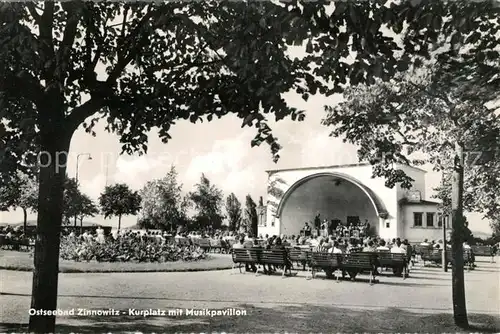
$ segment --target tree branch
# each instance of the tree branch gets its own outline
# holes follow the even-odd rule
[[[55,70],[55,55],[53,42],[52,38],[53,30],[54,2],[44,2],[44,10],[42,15],[40,19],[39,29],[40,33],[40,41],[42,46],[42,50],[44,57],[42,57],[44,72],[43,78],[48,81],[48,83],[52,82],[54,76]],[[48,63],[51,66],[47,66]]]
[[[448,97],[438,94],[431,92],[428,90],[410,81],[409,80],[410,85],[411,85],[428,95],[432,97],[437,98],[443,101],[447,104],[450,109],[453,107],[453,103],[450,101]]]
[[[37,13],[35,4],[32,2],[27,2],[26,5],[30,14],[33,18],[35,22],[35,23],[39,25],[40,23],[41,16]]]
[[[116,81],[124,69],[130,62],[136,54],[135,53],[138,49],[137,44],[133,44],[140,32],[143,27],[156,13],[156,11],[150,9],[152,8],[148,6],[148,11],[141,19],[134,30],[127,36],[123,42],[123,46],[129,46],[128,52],[123,51],[123,52],[118,54],[118,61],[108,77],[107,83],[112,86]],[[125,41],[128,40],[128,43]]]
[[[405,137],[407,136],[403,134],[399,128],[397,131],[397,133],[402,137],[403,141],[402,144],[405,145],[416,145],[420,144],[418,142],[414,142],[410,141]]]
[[[1,88],[7,90],[14,96],[20,96],[25,98],[38,106],[40,106],[44,99],[43,88],[33,76],[26,71],[22,71],[16,75],[12,73],[7,74],[5,79],[5,87],[0,87]]]
[[[73,44],[77,31],[77,27],[81,17],[81,13],[78,13],[77,4],[73,2],[62,2],[61,4],[63,9],[66,10],[67,20],[62,41],[58,51],[57,56],[58,62],[61,67],[60,76],[67,72],[71,48]],[[64,82],[64,78],[60,77],[60,82]]]
[[[104,98],[93,97],[83,104],[76,108],[72,110],[72,112],[66,118],[68,128],[69,126],[69,131],[73,132],[77,129],[79,125],[83,123],[85,119],[93,115],[101,109],[104,105]]]

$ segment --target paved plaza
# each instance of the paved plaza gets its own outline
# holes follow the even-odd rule
[[[450,322],[452,318],[445,315],[451,313],[451,272],[445,273],[439,268],[416,266],[411,273],[411,277],[404,280],[387,274],[379,277],[380,283],[370,286],[366,280],[367,275],[361,275],[358,282],[326,280],[320,273],[315,280],[305,280],[305,272],[299,272],[297,276],[282,279],[279,275],[272,276],[236,273],[230,270],[186,273],[136,273],[60,274],[58,305],[60,309],[105,309],[128,310],[192,308],[199,309],[241,308],[247,310],[247,316],[233,317],[177,317],[171,316],[149,317],[121,315],[117,316],[77,316],[57,317],[58,330],[93,332],[97,330],[192,331],[220,330],[251,331],[332,331],[353,330],[342,327],[344,322],[353,322],[347,317],[355,317],[362,313],[364,318],[371,317],[370,323],[360,323],[357,331],[406,331],[411,329],[403,326],[407,322],[415,324],[415,316],[419,321]],[[467,305],[472,323],[477,322],[479,326],[500,327],[500,265],[497,257],[497,262],[492,264],[481,258],[476,270],[465,273]],[[3,324],[0,331],[13,330],[17,324],[27,324],[32,274],[28,272],[0,271],[1,292],[0,303],[2,307],[0,320]],[[440,330],[450,324],[436,323],[436,332]],[[335,316],[343,313],[343,319]]]

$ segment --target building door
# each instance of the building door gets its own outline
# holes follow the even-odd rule
[[[359,216],[347,216],[347,224],[350,225],[348,224],[354,225],[358,225],[360,222]]]

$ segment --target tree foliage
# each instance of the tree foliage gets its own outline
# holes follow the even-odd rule
[[[98,214],[100,213],[99,208],[89,196],[85,194],[80,194],[81,197],[79,201],[80,203],[80,209],[76,216],[80,219],[80,224],[82,224],[85,217],[93,217]]]
[[[212,184],[206,176],[202,174],[199,182],[195,186],[196,190],[190,193],[189,197],[193,204],[196,211],[194,218],[195,222],[199,227],[217,229],[221,227],[223,218],[222,211],[223,196],[222,191]]]
[[[295,91],[306,100],[311,94],[341,92],[345,84],[372,83],[377,76],[388,80],[395,72],[408,68],[414,54],[426,55],[439,36],[446,36],[453,45],[466,45],[480,59],[488,59],[490,44],[495,43],[496,32],[488,22],[499,22],[498,10],[493,0],[480,2],[460,1],[440,2],[425,0],[392,2],[386,6],[386,1],[336,2],[319,1],[303,3],[295,0],[284,2],[218,2],[214,1],[126,3],[68,1],[64,2],[5,2],[0,4],[0,178],[0,187],[7,184],[21,169],[27,173],[40,152],[47,153],[42,159],[38,230],[34,286],[33,309],[55,309],[57,282],[56,250],[62,217],[65,159],[56,163],[58,154],[68,152],[73,132],[82,124],[90,134],[98,119],[103,119],[107,130],[119,135],[124,152],[146,152],[148,131],[158,126],[160,138],[165,142],[170,139],[169,131],[178,119],[188,119],[194,123],[234,113],[242,120],[242,126],[255,126],[257,134],[251,145],[269,144],[274,158],[278,158],[279,145],[266,121],[266,116],[272,114],[277,121],[288,117],[299,121],[304,119],[304,113],[289,106],[281,94]],[[54,332],[55,317],[30,317],[30,331]],[[306,56],[298,59],[289,52],[291,45],[305,46]],[[409,36],[400,47],[391,34],[404,32]]]
[[[125,184],[114,184],[116,185],[107,186],[99,198],[99,203],[105,218],[115,216],[119,218],[118,229],[121,227],[121,217],[124,215],[133,215],[137,214],[141,207],[141,198],[137,191],[133,191]]]
[[[359,145],[358,155],[361,160],[372,162],[374,175],[385,177],[387,186],[391,187],[400,182],[405,189],[411,187],[412,179],[398,168],[398,164],[421,165],[427,163],[433,164],[434,170],[445,172],[444,183],[438,190],[438,197],[443,200],[444,207],[450,209],[451,180],[455,143],[461,143],[469,152],[467,156],[465,207],[472,211],[484,211],[488,214],[498,209],[496,198],[500,176],[500,167],[497,150],[500,144],[500,116],[496,110],[485,106],[485,104],[498,97],[497,92],[500,82],[496,78],[500,69],[498,59],[490,71],[475,74],[475,70],[464,62],[464,68],[455,68],[439,61],[433,61],[399,75],[389,82],[379,82],[371,86],[360,86],[348,89],[344,95],[345,101],[334,107],[326,107],[328,114],[323,123],[334,127],[332,135],[345,137],[345,141]],[[489,75],[486,83],[478,83]]]
[[[150,228],[176,230],[178,226],[184,224],[187,220],[187,210],[189,206],[188,199],[182,195],[182,184],[177,183],[178,173],[173,165],[170,170],[164,178],[150,181],[143,187],[139,193],[142,199],[139,221],[139,225],[144,228]]]
[[[37,181],[28,175],[20,172],[19,171],[15,178],[7,185],[0,188],[0,211],[8,211],[10,208],[15,210],[19,208],[23,210],[23,216],[24,214],[23,223],[24,229],[26,230],[28,212],[36,212],[38,201],[38,185]]]
[[[231,231],[235,231],[239,230],[242,217],[242,211],[241,204],[235,194],[231,193],[226,199],[226,204],[225,206],[229,223],[229,228]]]
[[[253,237],[257,237],[258,227],[258,221],[257,206],[256,204],[250,195],[246,195],[245,210],[245,220],[246,224],[247,232],[251,233]]]

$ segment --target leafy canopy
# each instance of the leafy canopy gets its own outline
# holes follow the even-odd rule
[[[33,163],[40,148],[50,143],[39,136],[68,137],[82,122],[89,133],[99,119],[104,119],[108,130],[119,134],[125,152],[146,151],[147,131],[158,126],[160,138],[168,142],[170,128],[179,118],[196,122],[233,113],[243,120],[242,126],[256,126],[258,133],[252,145],[268,142],[276,159],[279,147],[266,122],[265,114],[273,113],[277,121],[289,116],[302,121],[305,115],[287,105],[281,94],[293,90],[307,100],[310,94],[341,92],[345,84],[372,83],[378,77],[388,80],[396,71],[407,69],[415,54],[427,55],[439,36],[445,36],[454,45],[467,45],[479,60],[493,56],[488,49],[499,29],[488,22],[499,23],[498,9],[493,1],[474,2],[466,1],[442,2],[419,0],[387,4],[385,1],[341,2],[218,2],[212,1],[194,2],[112,3],[79,1],[31,3],[1,3],[0,11],[0,81],[0,127],[2,180]],[[291,45],[305,45],[305,58],[293,58],[289,51]],[[404,32],[409,36],[400,47],[392,35]]]
[[[257,237],[258,225],[258,221],[257,206],[256,204],[250,195],[246,195],[245,210],[245,219],[247,231],[251,233],[253,237]]]
[[[413,180],[398,168],[398,164],[421,165],[427,163],[432,164],[434,169],[445,173],[444,183],[438,192],[438,197],[442,199],[445,206],[450,210],[451,174],[455,149],[455,145],[461,145],[468,151],[467,158],[464,207],[472,211],[485,211],[487,215],[497,211],[499,204],[496,195],[499,190],[500,164],[497,150],[500,146],[500,115],[495,109],[489,108],[485,105],[497,98],[500,85],[500,59],[483,64],[483,72],[478,72],[478,68],[466,60],[459,66],[453,61],[439,60],[427,62],[421,67],[413,67],[409,72],[400,74],[388,82],[379,82],[371,86],[360,86],[348,89],[344,96],[345,101],[334,107],[327,107],[327,115],[324,124],[334,127],[333,136],[344,136],[344,140],[359,146],[358,153],[360,160],[371,162],[374,166],[373,174],[387,178],[387,185],[391,187],[400,182],[404,188],[410,188]]]
[[[182,184],[177,183],[178,173],[173,165],[170,170],[164,178],[150,181],[143,187],[139,193],[142,199],[139,223],[145,228],[165,228],[169,227],[175,229],[179,224],[183,224],[187,219],[187,211],[189,204],[187,198],[182,195]]]
[[[36,212],[38,200],[38,183],[32,178],[31,178],[26,174],[19,172],[16,176],[8,185],[0,187],[0,211],[7,211],[10,209],[14,209],[20,208],[27,211]]]
[[[141,198],[137,191],[133,191],[125,184],[114,184],[116,185],[107,186],[99,198],[99,203],[105,218],[111,217],[112,216],[133,215],[137,214],[141,207]]]
[[[223,195],[222,191],[212,184],[208,178],[202,173],[199,183],[195,185],[196,190],[190,193],[189,197],[193,204],[196,211],[194,218],[195,222],[201,227],[210,227],[214,229],[221,228],[223,217],[222,213]]]
[[[225,207],[229,224],[229,229],[232,231],[236,231],[239,229],[242,218],[242,211],[241,204],[235,194],[231,193],[226,199]]]

